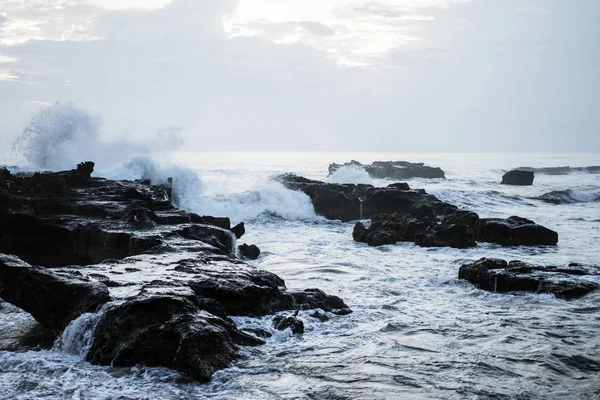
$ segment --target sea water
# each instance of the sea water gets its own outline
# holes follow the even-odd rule
[[[91,366],[81,353],[90,340],[85,330],[93,326],[94,317],[87,314],[74,321],[52,350],[21,352],[0,352],[0,399],[434,399],[596,399],[600,394],[600,292],[572,301],[559,300],[550,295],[489,293],[456,278],[460,264],[484,257],[525,260],[539,265],[564,265],[573,262],[600,266],[600,175],[575,172],[559,175],[536,173],[534,184],[527,187],[499,185],[503,172],[520,166],[545,167],[600,165],[599,154],[425,154],[314,152],[253,152],[243,153],[180,152],[158,157],[135,157],[116,166],[104,165],[98,158],[94,175],[126,178],[151,177],[157,180],[172,176],[179,206],[204,215],[230,216],[233,222],[246,221],[246,234],[238,242],[258,245],[263,253],[252,264],[280,275],[291,289],[315,287],[343,298],[354,312],[322,323],[310,317],[307,310],[298,315],[306,324],[304,335],[276,332],[263,346],[241,349],[242,358],[226,369],[216,373],[209,384],[198,384],[166,368],[119,368]],[[559,232],[558,247],[505,247],[484,243],[473,249],[421,248],[409,242],[375,248],[352,241],[353,222],[329,221],[315,215],[307,195],[287,190],[270,178],[278,173],[293,172],[309,178],[341,183],[366,183],[382,187],[392,182],[372,179],[364,171],[348,168],[327,177],[328,163],[354,160],[367,163],[377,160],[402,160],[442,167],[447,179],[408,179],[411,188],[423,188],[445,201],[476,212],[482,217],[523,216]],[[575,201],[568,204],[549,204],[534,198],[555,190],[570,190]],[[235,318],[237,326],[271,329],[270,318]],[[27,316],[6,306],[0,312],[0,327]]]

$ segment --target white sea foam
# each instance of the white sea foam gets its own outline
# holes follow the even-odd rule
[[[365,170],[364,168],[358,166],[352,165],[348,165],[346,166],[342,166],[327,178],[327,182],[333,183],[346,184],[370,184],[374,185],[374,181]]]

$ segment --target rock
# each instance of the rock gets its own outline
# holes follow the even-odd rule
[[[540,225],[536,224],[532,221],[521,217],[514,216],[506,219],[488,218],[480,219],[478,223],[477,234],[479,241],[496,243],[507,246],[514,246],[525,245],[529,246],[538,245],[556,245],[558,242],[558,233]]]
[[[575,275],[586,275],[586,271],[569,268],[563,268],[536,266],[519,261],[512,261],[508,263],[504,260],[483,258],[475,262],[460,266],[458,277],[469,281],[481,289],[494,292],[503,292],[523,291],[537,293],[549,293],[559,298],[570,299],[578,298],[600,288],[597,283],[580,280],[574,280],[567,277]]]
[[[104,304],[110,300],[109,291],[105,285],[74,275],[61,275],[48,270],[32,267],[14,256],[0,254],[0,297],[29,313],[40,323],[46,327],[58,332],[65,328],[69,322],[84,313],[97,311]]]
[[[364,225],[363,223],[359,221],[360,222],[356,222],[355,226],[354,226],[352,235],[354,240],[357,242],[367,243],[367,238],[368,230]]]
[[[430,179],[441,178],[445,178],[444,172],[438,167],[432,167],[426,166],[422,163],[412,163],[404,161],[376,161],[369,165],[364,165],[357,161],[353,160],[342,165],[333,163],[328,166],[329,176],[342,167],[359,167],[365,169],[371,177],[382,179],[393,179],[397,180],[415,178],[426,178]]]
[[[291,174],[284,174],[276,178],[288,189],[301,191],[308,195],[311,199],[316,213],[330,219],[338,219],[344,222],[361,219],[371,218],[378,214],[408,213],[420,209],[425,210],[429,215],[433,214],[440,215],[447,209],[457,209],[454,205],[442,202],[434,196],[426,193],[422,190],[408,190],[404,187],[396,187],[376,188],[371,185],[335,184],[311,180]]]
[[[319,320],[321,322],[325,322],[329,320],[330,319],[328,315],[324,313],[317,310],[310,314],[311,318],[312,317]]]
[[[71,321],[84,313],[97,313],[98,323],[88,359],[97,364],[131,366],[139,363],[175,368],[203,381],[208,380],[213,372],[230,364],[238,355],[237,345],[255,345],[263,342],[237,330],[228,316],[262,316],[289,310],[318,309],[341,315],[352,312],[341,298],[328,295],[318,289],[288,290],[283,280],[275,275],[248,265],[236,257],[235,234],[242,235],[245,228],[242,223],[230,230],[230,218],[203,216],[175,209],[170,203],[164,189],[145,180],[115,181],[83,175],[91,167],[83,165],[77,170],[43,174],[11,176],[9,172],[0,171],[0,253],[14,254],[22,259],[0,255],[0,296],[29,313],[38,321],[51,329],[53,338]],[[241,253],[249,257],[257,256],[260,251],[256,246],[241,245]],[[0,335],[0,348],[6,339],[7,348],[19,348],[18,340]],[[109,304],[111,292],[120,301]]]
[[[254,260],[258,258],[260,254],[260,249],[255,245],[249,245],[245,243],[239,246],[238,247],[238,253],[241,258],[249,259]]]
[[[477,229],[479,220],[479,216],[477,213],[465,210],[457,210],[453,212],[445,215],[443,219],[442,224],[448,225],[455,224],[460,224],[469,226],[475,232]]]
[[[88,179],[90,179],[92,173],[94,169],[95,163],[91,161],[85,161],[87,162],[82,162],[78,164],[77,165],[76,172]]]
[[[393,183],[388,185],[387,187],[392,189],[405,190],[410,190],[409,184],[401,182],[396,182],[398,183]]]
[[[232,229],[231,227],[231,232],[233,232],[236,238],[239,239],[244,235],[245,231],[245,229],[244,222],[240,222],[235,226]]]
[[[503,175],[501,184],[516,185],[532,185],[534,178],[534,172],[529,171],[517,170],[511,170]]]
[[[101,316],[94,333],[94,340],[86,358],[94,364],[129,367],[139,364],[151,366],[165,366],[183,372],[200,381],[207,382],[215,371],[226,367],[238,357],[236,345],[260,345],[262,341],[238,330],[233,323],[201,309],[192,299],[181,296],[156,296],[148,297],[141,295],[119,305],[113,305]]]
[[[417,235],[415,239],[416,244],[423,247],[450,247],[462,249],[467,248],[476,247],[475,235],[471,227],[461,224],[440,224],[434,226],[425,232]]]
[[[275,313],[283,310],[319,308],[328,311],[347,307],[339,297],[327,295],[318,289],[308,289],[301,291],[286,291],[284,281],[274,274],[266,271],[250,269],[244,270],[240,269],[236,274],[202,274],[192,278],[187,285],[199,296],[212,299],[220,304],[228,315],[239,316],[261,316]]]
[[[273,324],[276,329],[281,331],[289,328],[294,334],[299,334],[304,333],[304,323],[295,316],[297,315],[278,315],[273,318]]]

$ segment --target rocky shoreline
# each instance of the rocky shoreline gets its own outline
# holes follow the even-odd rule
[[[238,249],[237,240],[245,233],[243,223],[231,228],[229,218],[201,216],[174,208],[169,200],[170,185],[152,185],[149,180],[117,181],[91,177],[93,163],[81,163],[76,170],[28,175],[12,174],[6,168],[0,171],[0,298],[31,314],[40,325],[39,345],[56,338],[68,327],[91,313],[95,316],[92,341],[85,357],[94,364],[120,366],[146,365],[171,367],[201,381],[208,381],[214,372],[227,366],[239,356],[238,346],[262,345],[261,332],[243,332],[234,325],[229,316],[264,316],[287,310],[316,309],[327,318],[352,312],[342,300],[316,289],[293,291],[287,289],[283,280],[274,274],[248,265],[238,255],[255,258],[260,251],[256,246],[243,244]],[[282,329],[300,324],[294,315],[284,316],[287,325],[278,318],[273,323]]]

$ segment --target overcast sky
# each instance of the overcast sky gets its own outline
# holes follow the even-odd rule
[[[101,135],[107,140],[126,137],[140,140],[155,137],[156,132],[181,131],[189,149],[215,150],[492,151],[600,151],[600,0],[229,0],[0,0],[0,148],[6,150],[36,112],[57,101],[73,103],[102,120]]]

